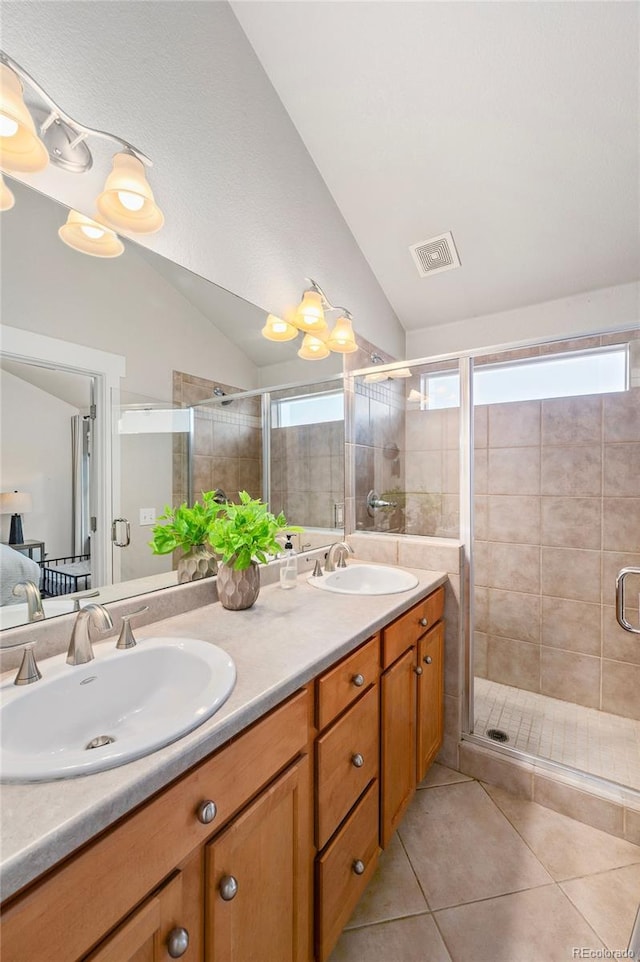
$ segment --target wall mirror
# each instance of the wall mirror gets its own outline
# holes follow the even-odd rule
[[[0,366],[2,433],[0,444],[0,490],[25,492],[31,496],[31,511],[22,515],[24,542],[36,542],[31,551],[34,560],[71,559],[70,588],[99,590],[103,602],[176,583],[171,558],[154,556],[148,547],[151,518],[178,497],[226,484],[231,499],[238,485],[264,496],[264,484],[244,452],[234,419],[254,427],[253,412],[217,405],[225,414],[218,429],[218,441],[226,433],[223,484],[205,473],[200,455],[189,457],[190,426],[181,413],[218,392],[255,391],[264,386],[330,377],[342,370],[339,355],[313,364],[297,359],[294,343],[270,343],[260,336],[266,311],[127,239],[123,256],[110,260],[88,257],[65,246],[56,235],[68,215],[65,207],[20,183],[10,180],[16,206],[1,215],[2,266]],[[0,627],[11,627],[24,603],[2,597]],[[67,597],[50,597],[47,615],[63,613],[71,607]],[[0,516],[0,542],[8,543],[10,515]],[[343,488],[324,492],[339,505],[344,496]],[[318,528],[316,517],[296,517],[296,522]],[[329,522],[327,542],[335,539]],[[91,581],[81,577],[90,566]],[[203,443],[216,443],[212,432]]]

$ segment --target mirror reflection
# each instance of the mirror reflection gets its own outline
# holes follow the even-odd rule
[[[263,472],[262,402],[260,396],[229,401],[229,395],[258,389],[261,384],[309,379],[310,363],[297,359],[292,345],[269,342],[260,335],[266,312],[127,239],[123,256],[113,260],[94,259],[65,247],[56,236],[68,213],[61,205],[19,183],[11,183],[17,204],[0,219],[3,255],[2,314],[4,331],[22,331],[54,339],[51,360],[8,351],[4,336],[0,361],[2,416],[0,492],[30,495],[30,510],[8,511],[0,516],[0,540],[3,544],[0,628],[28,621],[28,599],[12,593],[16,581],[38,581],[44,595],[42,611],[46,617],[74,608],[75,595],[98,591],[103,602],[175,583],[174,559],[153,555],[148,546],[154,521],[166,504],[195,499],[204,490],[220,488],[232,499],[244,488],[254,496],[268,497],[268,473]],[[290,522],[330,531],[318,534],[322,544],[334,540],[335,507],[344,501],[344,469],[333,452],[335,475],[324,485],[328,462],[315,473],[323,497],[291,501]],[[89,349],[122,363],[122,374],[109,397],[100,397],[99,364],[82,370],[74,360],[78,352]],[[329,376],[341,369],[341,357],[313,363],[313,375]],[[95,413],[105,415],[100,406],[108,408],[109,438],[94,437]],[[293,497],[297,469],[274,460],[275,474],[284,470],[291,482],[287,496]],[[19,541],[10,534],[12,515],[18,513],[23,526]],[[274,490],[274,510],[286,509],[282,486]],[[206,416],[196,406],[210,397],[216,401]],[[194,408],[195,420],[179,423],[176,415]],[[321,517],[316,510],[321,501],[325,509]]]

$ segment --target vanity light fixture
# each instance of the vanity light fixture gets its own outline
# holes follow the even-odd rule
[[[265,325],[262,329],[262,334],[265,338],[275,341],[293,340],[300,330],[305,336],[297,355],[306,360],[319,360],[328,357],[331,352],[342,353],[351,353],[358,350],[352,326],[352,315],[346,308],[332,305],[321,287],[312,278],[306,278],[310,285],[303,293],[302,299],[295,312],[289,319],[285,320],[269,314]],[[325,311],[340,311],[341,313],[331,333],[325,319]]]
[[[113,258],[122,255],[125,246],[115,232],[103,224],[84,215],[74,210],[70,210],[66,223],[59,229],[58,234],[61,240],[70,247],[82,253],[98,257]]]
[[[5,182],[1,174],[0,175],[0,211],[6,211],[14,207],[15,201],[15,197]]]
[[[364,376],[364,381],[368,383],[379,382],[395,379],[401,379],[410,378],[412,375],[410,368],[400,368],[395,370],[389,371],[372,372]]]
[[[0,168],[7,171],[34,173],[44,169],[49,162],[71,173],[84,173],[93,166],[93,157],[87,143],[88,138],[96,138],[111,141],[119,147],[113,159],[113,167],[97,200],[98,210],[112,228],[133,233],[152,233],[163,227],[164,217],[154,198],[146,178],[145,167],[152,167],[152,161],[140,150],[119,136],[89,127],[71,118],[21,66],[4,52],[0,50]],[[26,103],[23,92],[28,94]]]

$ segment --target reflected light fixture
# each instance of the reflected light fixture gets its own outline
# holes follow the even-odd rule
[[[6,211],[12,209],[15,203],[15,197],[5,182],[1,174],[0,175],[0,211]]]
[[[399,369],[388,371],[375,371],[365,375],[363,380],[368,383],[379,382],[389,380],[410,378],[412,375],[410,368],[399,368]]]
[[[297,355],[306,360],[318,360],[326,358],[333,352],[344,354],[357,351],[358,347],[353,330],[351,314],[346,308],[332,305],[321,287],[312,278],[306,278],[310,285],[303,293],[302,299],[295,312],[287,321],[269,314],[262,333],[265,338],[276,341],[293,340],[300,330],[305,336]],[[337,311],[341,312],[331,333],[325,319],[326,311]]]
[[[32,498],[30,493],[16,491],[10,492],[5,492],[0,494],[0,513],[5,514],[11,514],[11,520],[8,544],[12,545],[23,544],[24,540],[22,521],[21,514],[32,511]]]
[[[50,163],[70,173],[84,173],[93,166],[93,157],[87,141],[93,138],[110,141],[119,147],[113,159],[113,168],[97,201],[99,212],[112,228],[128,232],[148,234],[160,230],[164,222],[164,216],[156,203],[145,173],[145,167],[152,167],[152,162],[144,153],[119,136],[84,125],[67,114],[29,73],[0,49],[0,168],[9,172],[38,173]]]
[[[261,334],[267,339],[278,342],[290,341],[298,336],[298,329],[293,325],[282,319],[272,314],[268,314],[265,325],[262,329]]]
[[[120,256],[124,250],[124,245],[116,233],[104,225],[74,210],[70,210],[66,223],[59,229],[58,234],[61,240],[70,247],[82,253],[98,257],[112,258]]]

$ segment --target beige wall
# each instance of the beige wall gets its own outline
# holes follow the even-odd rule
[[[640,719],[640,647],[636,637],[619,628],[615,619],[615,574],[624,565],[640,565],[640,387],[633,387],[629,392],[482,406],[475,411],[475,671],[478,676],[613,713]],[[613,338],[593,338],[593,342],[610,342]]]

